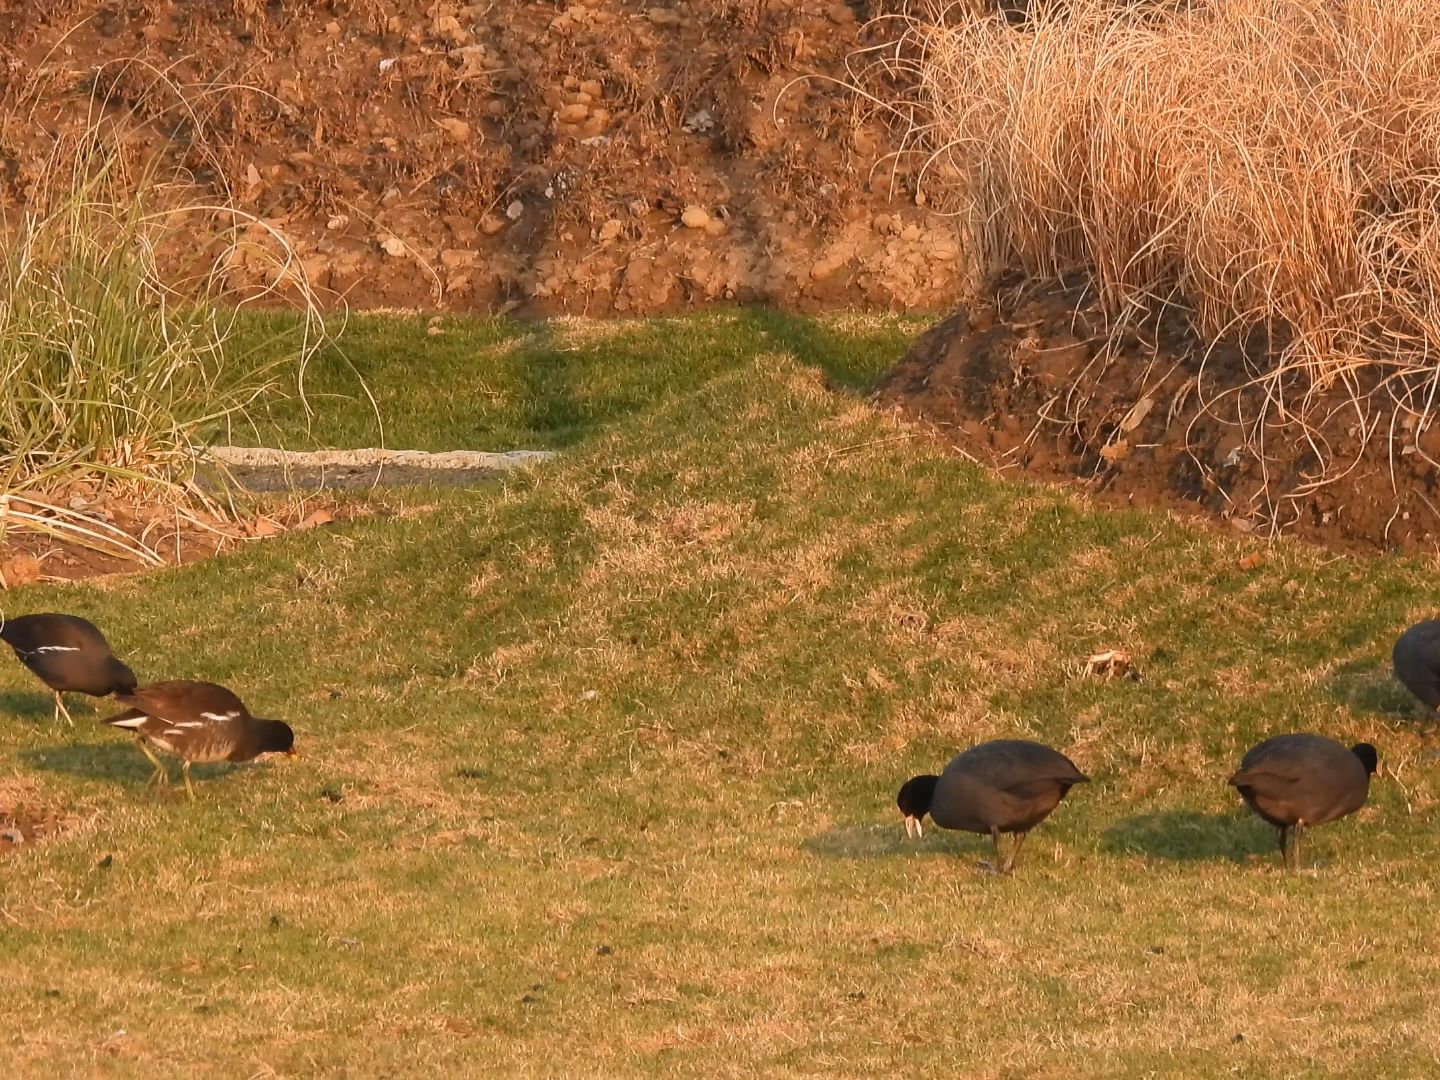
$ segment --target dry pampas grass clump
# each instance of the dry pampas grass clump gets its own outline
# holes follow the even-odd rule
[[[1429,416],[1440,370],[1440,0],[1199,0],[1182,7],[1111,0],[1035,1],[1023,26],[1010,25],[1001,13],[916,0],[869,56],[893,92],[886,102],[909,124],[907,148],[924,154],[924,188],[945,192],[971,228],[975,250],[989,269],[1016,266],[1038,275],[1091,271],[1103,305],[1118,318],[1168,302],[1189,308],[1196,328],[1209,340],[1261,330],[1276,344],[1253,372],[1281,415],[1303,416],[1318,394],[1340,387],[1358,399],[1383,387],[1401,407]]]

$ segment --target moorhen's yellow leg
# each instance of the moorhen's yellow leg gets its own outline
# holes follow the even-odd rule
[[[189,778],[190,762],[187,760],[182,762],[182,776],[187,794],[192,803],[195,799],[195,794]]]
[[[54,692],[56,708],[54,719],[57,723],[60,718],[63,715],[68,725],[74,727],[74,722],[63,701],[61,693],[57,691]]]
[[[151,751],[143,738],[137,740],[139,746],[142,751],[155,767],[155,771],[146,785],[155,784],[162,787],[169,785],[169,773],[162,761]]]

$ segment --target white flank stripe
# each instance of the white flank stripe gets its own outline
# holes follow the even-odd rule
[[[221,723],[231,721],[238,718],[240,714],[237,712],[230,712],[222,714],[207,712],[202,712],[201,716],[213,722]]]
[[[143,726],[149,717],[143,716],[135,717],[111,721],[112,726],[121,727],[129,729],[137,729]]]
[[[173,724],[172,729],[199,728],[204,726],[203,721],[187,721],[185,722],[177,722]]]
[[[35,648],[33,652],[37,653],[60,652],[75,652],[80,651],[79,647],[71,647],[56,645],[47,645]]]

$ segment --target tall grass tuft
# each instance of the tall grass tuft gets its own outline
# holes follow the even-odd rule
[[[136,171],[121,142],[99,125],[57,146],[44,180],[23,211],[2,222],[6,245],[0,253],[0,493],[0,529],[19,526],[52,531],[93,546],[133,548],[116,530],[63,504],[63,494],[77,482],[127,497],[182,506],[201,496],[194,484],[198,448],[246,415],[246,410],[271,394],[299,392],[306,358],[323,331],[314,307],[286,360],[260,362],[230,346],[238,308],[225,303],[225,267],[245,223],[224,206],[173,205],[153,169]],[[293,293],[297,281],[292,270],[286,280]]]
[[[1402,408],[1428,414],[1440,381],[1440,2],[1422,0],[1198,0],[1180,5],[1105,0],[1037,1],[1024,29],[954,4],[922,3],[923,14],[906,17],[885,66],[906,76],[912,95],[903,105],[926,152],[933,183],[949,185],[986,267],[1020,266],[1034,274],[1092,271],[1105,306],[1116,315],[1163,300],[1188,305],[1199,331],[1211,337],[1266,327],[1284,344],[1252,374],[1274,390],[1276,407],[1301,416],[1318,394],[1336,386],[1362,393],[1385,386]]]

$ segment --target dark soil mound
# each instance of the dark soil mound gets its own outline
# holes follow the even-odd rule
[[[878,397],[935,426],[946,440],[982,461],[1045,478],[1078,481],[1093,493],[1128,503],[1160,504],[1205,514],[1242,533],[1291,534],[1343,548],[1435,549],[1440,541],[1440,428],[1405,398],[1399,381],[1364,386],[1365,371],[1348,387],[1273,387],[1256,381],[1279,343],[1263,341],[1203,343],[1182,313],[1172,310],[1131,331],[1112,333],[1087,288],[1011,280],[998,285],[985,300],[927,330],[886,378]],[[1281,404],[1297,402],[1309,390],[1304,422]]]
[[[263,246],[274,229],[293,245],[311,281],[360,307],[496,309],[587,314],[661,312],[714,301],[767,302],[802,310],[841,307],[947,310],[959,296],[960,254],[954,223],[916,206],[916,159],[880,164],[897,142],[846,87],[846,59],[867,42],[865,20],[906,7],[909,0],[512,0],[499,3],[349,0],[178,2],[58,1],[0,5],[0,211],[27,203],[55,140],[86,126],[96,99],[108,102],[111,116],[139,122],[143,141],[207,196],[226,190],[263,222],[250,239]],[[260,260],[240,250],[233,270],[243,285],[261,280]]]

